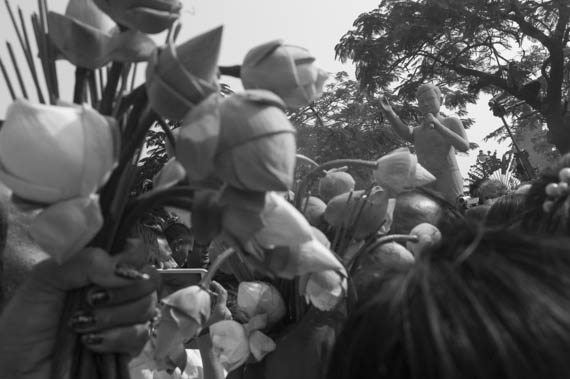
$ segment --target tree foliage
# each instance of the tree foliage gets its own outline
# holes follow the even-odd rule
[[[379,106],[374,100],[370,100],[360,92],[359,83],[349,78],[347,72],[338,72],[326,87],[323,95],[311,105],[300,109],[290,114],[290,120],[297,128],[297,136],[298,152],[320,163],[335,159],[350,158],[375,160],[396,147],[403,146],[404,142],[394,132],[388,123],[384,122]],[[368,172],[361,172],[357,170],[355,177],[360,184],[369,183]]]
[[[516,127],[537,123],[547,123],[551,140],[563,154],[570,150],[570,107],[568,103],[570,84],[570,49],[567,45],[570,37],[570,2],[566,0],[538,1],[501,0],[382,0],[378,8],[357,17],[353,28],[344,35],[336,47],[337,57],[344,61],[351,60],[356,64],[356,74],[362,88],[371,95],[381,92],[393,93],[404,101],[411,101],[418,84],[426,82],[435,82],[446,90],[446,105],[463,107],[466,103],[475,102],[480,90],[495,95],[494,100],[506,114],[512,115]]]

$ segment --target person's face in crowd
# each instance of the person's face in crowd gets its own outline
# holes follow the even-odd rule
[[[417,99],[420,112],[424,115],[430,114],[436,114],[439,112],[441,105],[441,100],[442,100],[434,90],[425,90],[419,94]]]
[[[438,225],[443,215],[443,211],[440,205],[434,200],[424,194],[412,191],[400,194],[397,198],[396,206],[394,210],[392,225],[390,231],[391,234],[407,234],[418,224],[426,222],[434,225]]]

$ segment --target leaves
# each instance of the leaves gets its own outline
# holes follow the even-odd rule
[[[570,2],[505,1],[449,0],[394,1],[383,0],[377,8],[358,16],[352,29],[346,32],[335,48],[337,58],[343,61],[352,60],[356,66],[356,75],[363,90],[370,95],[380,92],[392,92],[405,103],[413,101],[415,90],[420,83],[431,82],[447,89],[445,106],[461,109],[468,103],[476,102],[479,91],[501,95],[504,100],[510,103],[522,102],[530,108],[530,112],[523,107],[507,108],[507,112],[516,116],[529,115],[534,121],[548,124],[558,148],[564,152],[570,150],[570,118],[564,109],[563,100],[570,90],[569,66],[563,49],[567,42],[562,32],[570,25]],[[526,127],[521,123],[514,126]]]

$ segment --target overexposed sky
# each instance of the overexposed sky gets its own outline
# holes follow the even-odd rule
[[[184,8],[181,20],[183,27],[178,41],[182,42],[196,35],[223,24],[224,30],[219,65],[234,65],[239,64],[249,49],[261,43],[280,38],[291,44],[299,45],[309,49],[317,59],[316,63],[326,70],[332,73],[343,70],[353,74],[354,70],[350,64],[344,65],[334,59],[334,47],[344,33],[350,29],[355,18],[361,13],[369,11],[378,5],[379,0],[359,0],[355,1],[333,0],[290,0],[286,1],[258,0],[183,0]],[[0,5],[0,29],[3,42],[0,46],[0,55],[16,87],[15,76],[4,40],[10,41],[17,54],[19,65],[24,76],[30,78],[29,73],[3,1]],[[488,109],[486,98],[478,104],[467,109],[477,122],[467,133],[471,141],[482,144],[482,137],[501,124],[500,119],[494,117]],[[64,100],[71,101],[74,75],[73,67],[65,62],[58,62],[58,71],[62,96]],[[15,12],[21,7],[28,26],[28,33],[33,34],[28,16],[36,9],[37,1],[29,0],[9,0]],[[4,117],[5,111],[11,100],[2,76],[0,80],[0,118]],[[477,151],[473,151],[467,156],[459,156],[458,160],[465,175],[469,167],[474,161]],[[47,0],[51,10],[63,13],[67,4],[67,0]],[[482,146],[486,150],[498,150],[500,155],[507,148],[506,143],[500,144],[489,142]],[[28,91],[33,93],[32,99],[35,99],[32,82],[28,79]],[[158,35],[155,39],[160,42],[164,41],[164,36]]]

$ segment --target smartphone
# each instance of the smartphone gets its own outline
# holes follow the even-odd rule
[[[207,272],[205,269],[193,268],[176,268],[174,269],[158,269],[161,279],[160,297],[166,296],[169,294],[186,287],[198,284]]]

